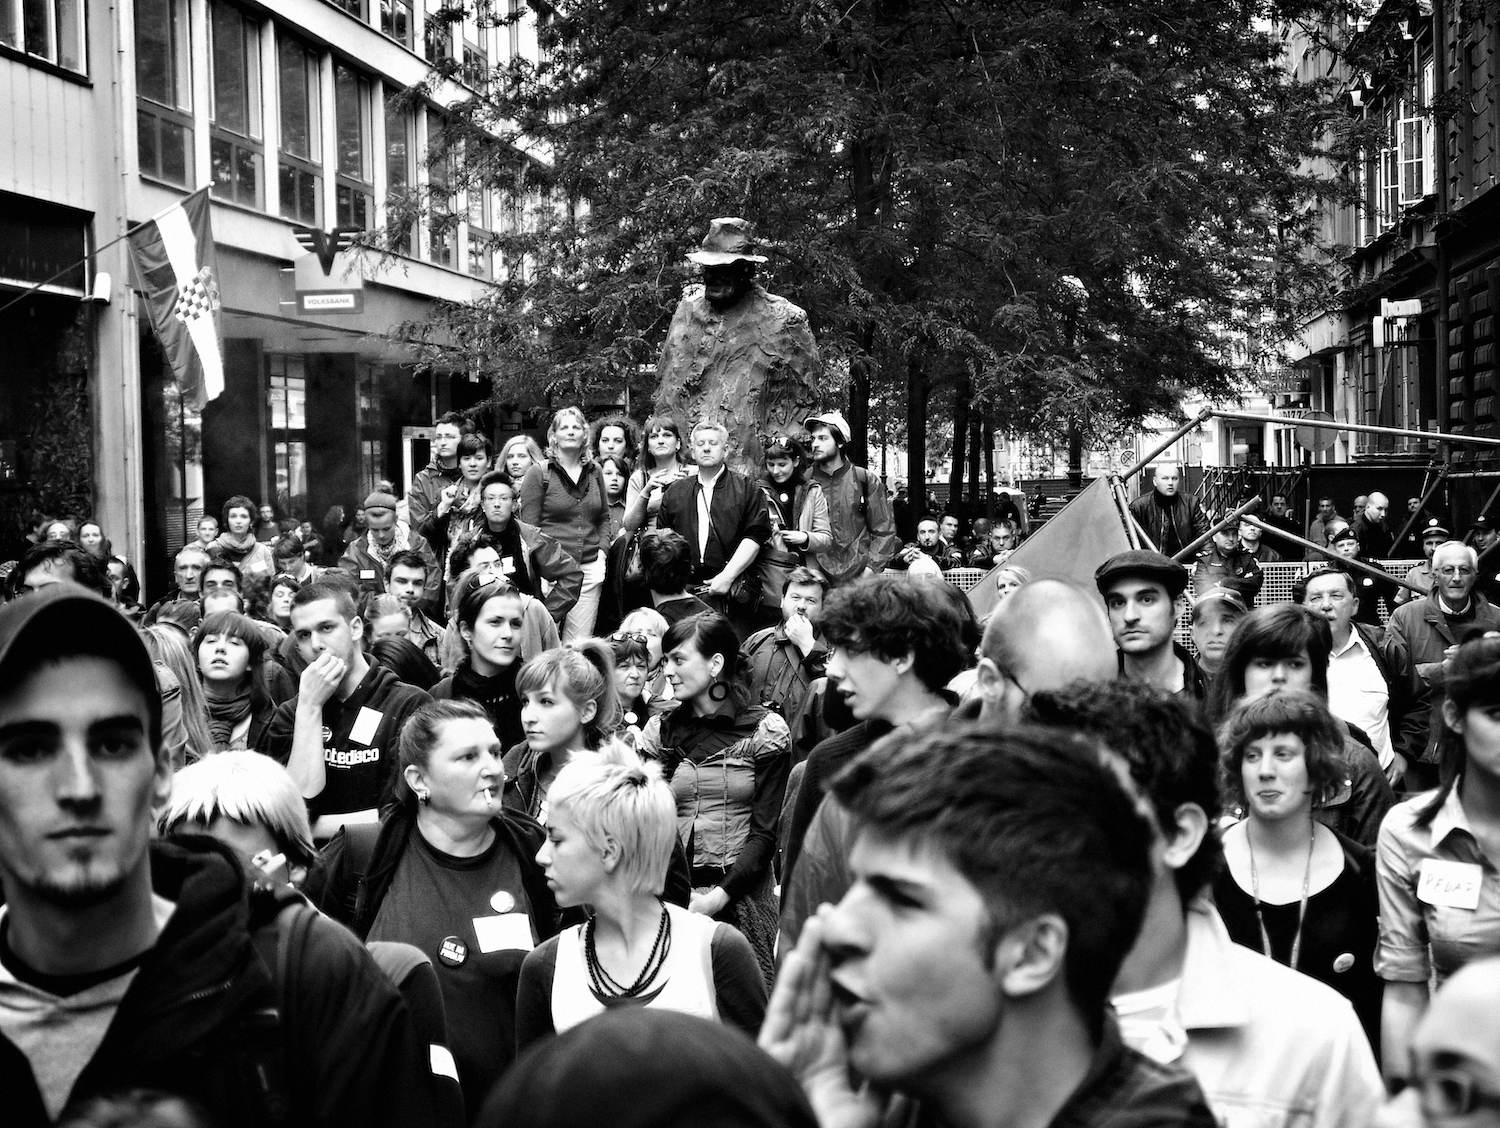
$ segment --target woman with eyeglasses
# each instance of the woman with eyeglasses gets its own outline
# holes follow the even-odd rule
[[[1244,809],[1245,818],[1226,829],[1221,836],[1226,865],[1213,883],[1214,900],[1232,940],[1329,985],[1350,1001],[1373,1045],[1377,1043],[1382,985],[1374,970],[1373,957],[1379,931],[1374,851],[1317,822],[1314,811],[1339,790],[1345,777],[1342,730],[1322,702],[1307,691],[1279,691],[1243,702],[1232,713],[1219,732],[1222,790],[1231,805]]]
[[[790,734],[783,718],[752,700],[746,663],[733,627],[721,614],[711,613],[688,617],[671,627],[663,642],[667,675],[679,704],[674,711],[650,719],[639,742],[642,757],[659,761],[677,799],[679,834],[692,868],[692,911],[734,924],[751,943],[768,984],[771,980],[779,909],[773,891],[772,860],[790,765]]]
[[[555,902],[536,858],[545,834],[532,818],[502,805],[502,749],[485,710],[476,701],[446,700],[428,702],[414,713],[400,734],[400,801],[377,825],[343,827],[325,849],[309,891],[319,908],[348,925],[361,940],[410,943],[429,955],[441,983],[448,1034],[470,1120],[490,1088],[515,1056],[515,1005],[521,965],[533,946],[557,933],[560,923]]]
[[[1375,958],[1375,969],[1386,984],[1382,1014],[1383,1065],[1389,1080],[1405,1077],[1413,1029],[1427,1006],[1430,983],[1440,984],[1467,962],[1500,952],[1500,746],[1500,637],[1491,632],[1461,644],[1440,672],[1442,699],[1434,711],[1439,730],[1440,786],[1396,805],[1382,823],[1377,849],[1377,873],[1380,901],[1380,939]]]

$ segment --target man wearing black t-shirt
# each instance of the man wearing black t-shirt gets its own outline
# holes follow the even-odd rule
[[[426,692],[400,682],[390,670],[367,662],[360,644],[364,627],[346,590],[319,580],[294,595],[291,617],[292,637],[307,666],[301,676],[298,695],[278,708],[261,741],[260,750],[284,763],[309,803],[316,839],[327,839],[345,822],[375,821],[395,779],[400,733],[411,713],[431,699]]]

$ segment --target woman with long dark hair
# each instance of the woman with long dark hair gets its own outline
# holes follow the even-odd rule
[[[535,944],[555,934],[560,924],[554,900],[535,858],[545,837],[540,826],[526,815],[502,806],[502,750],[485,711],[473,700],[432,701],[414,712],[400,735],[400,802],[375,825],[344,827],[330,842],[321,860],[322,879],[310,893],[323,911],[347,924],[361,940],[410,943],[432,957],[443,992],[449,1038],[470,1119],[515,1054],[515,1002],[522,961]]]
[[[524,739],[520,716],[520,701],[515,681],[522,662],[523,640],[526,632],[524,594],[503,577],[488,573],[476,577],[468,586],[461,583],[455,618],[466,652],[454,673],[436,684],[431,691],[435,700],[473,700],[486,711],[504,750]]]
[[[732,626],[724,616],[712,613],[691,616],[671,626],[663,642],[667,677],[680,704],[673,712],[650,719],[639,742],[642,756],[658,760],[677,800],[679,834],[689,859],[694,890],[689,909],[734,924],[750,941],[768,983],[772,977],[778,909],[772,886],[772,861],[790,762],[790,734],[783,718],[751,700],[747,664]]]
[[[1440,786],[1396,805],[1382,826],[1377,851],[1377,871],[1380,899],[1380,940],[1374,966],[1386,985],[1382,1015],[1383,1064],[1389,1078],[1404,1078],[1413,1029],[1428,1004],[1429,989],[1475,958],[1500,953],[1500,744],[1500,638],[1492,634],[1463,643],[1445,663],[1441,678],[1443,698],[1434,718],[1442,724],[1438,739]]]
[[[264,632],[249,617],[229,610],[208,614],[191,641],[206,702],[208,728],[215,752],[256,748],[275,711],[275,704],[266,686],[264,671],[266,640]]]
[[[1314,811],[1339,790],[1347,773],[1342,761],[1343,733],[1320,699],[1302,691],[1278,691],[1248,700],[1235,709],[1219,731],[1223,792],[1230,804],[1245,810],[1245,818],[1226,829],[1221,836],[1226,863],[1213,884],[1215,902],[1232,940],[1325,983],[1350,1000],[1372,1044],[1377,1044],[1382,986],[1372,964],[1379,926],[1374,851],[1317,822]]]
[[[641,528],[655,528],[663,492],[666,486],[694,472],[692,465],[682,460],[685,444],[679,424],[670,414],[658,414],[648,418],[645,429],[645,447],[641,454],[638,467],[630,477],[626,497],[626,527],[634,531]],[[638,515],[635,508],[644,496],[644,507]]]

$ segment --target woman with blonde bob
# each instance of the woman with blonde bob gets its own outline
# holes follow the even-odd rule
[[[211,836],[230,848],[249,872],[259,871],[268,877],[300,886],[316,857],[305,801],[286,769],[270,757],[248,750],[224,751],[188,765],[173,775],[171,796],[157,819],[162,834],[202,833]]]
[[[733,926],[664,902],[662,894],[676,839],[677,804],[657,765],[644,765],[626,745],[612,740],[601,751],[578,754],[559,771],[548,794],[547,838],[536,856],[560,908],[589,905],[592,917],[537,946],[523,962],[517,998],[517,1050],[617,1006],[636,1005],[687,1013],[733,1025],[754,1036],[765,1014],[766,989],[753,948]]]

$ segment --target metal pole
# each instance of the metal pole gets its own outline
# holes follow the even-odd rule
[[[1439,471],[1436,479],[1430,488],[1421,496],[1417,510],[1409,514],[1408,519],[1397,534],[1393,541],[1393,546],[1400,545],[1402,541],[1425,508],[1426,504],[1442,485],[1446,478],[1446,467],[1442,467]]]
[[[1217,522],[1207,531],[1177,553],[1172,559],[1180,562],[1193,559],[1200,547],[1209,541],[1215,533],[1232,525],[1237,525],[1241,519],[1258,510],[1263,503],[1261,498],[1257,497],[1249,500]]]
[[[1137,526],[1128,508],[1122,501],[1123,493],[1123,488],[1119,482],[1117,475],[1112,472],[1108,475],[1112,498],[1124,525],[1128,543],[1132,549],[1141,549],[1140,537],[1137,532]]]
[[[1377,578],[1425,596],[1429,593],[1417,585],[1408,582],[1404,579],[1391,576],[1383,570],[1361,560],[1339,557],[1328,549],[1319,547],[1312,542],[1273,527],[1252,516],[1247,516],[1244,520],[1284,539],[1315,550],[1329,561],[1341,567],[1349,567],[1369,574]]]
[[[1468,479],[1500,478],[1500,470],[1494,471],[1473,471],[1453,472],[1447,475],[1451,480]]]
[[[1197,427],[1215,414],[1211,409],[1206,408],[1196,416],[1178,429],[1146,454],[1136,463],[1119,475],[1122,483],[1143,469],[1158,455],[1189,432]]]
[[[1460,435],[1443,432],[1434,432],[1310,419],[1302,419],[1219,411],[1210,412],[1214,417],[1234,421],[1280,424],[1286,426],[1307,426],[1325,429],[1352,431],[1374,434],[1419,438],[1442,443],[1462,443],[1500,448],[1500,440],[1476,436]]]

